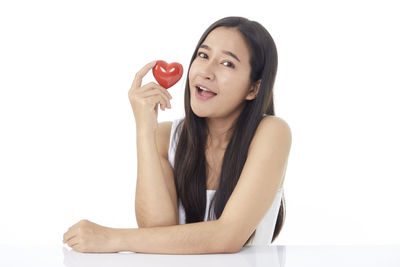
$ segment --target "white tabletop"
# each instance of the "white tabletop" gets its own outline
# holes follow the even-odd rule
[[[0,266],[29,266],[33,267],[38,266],[44,267],[49,266],[55,267],[59,266],[76,267],[92,267],[148,266],[177,267],[182,266],[189,267],[227,266],[232,267],[237,266],[244,267],[248,266],[279,267],[305,266],[309,267],[316,266],[320,267],[339,266],[353,266],[400,267],[400,245],[365,245],[361,246],[339,245],[329,245],[313,246],[309,245],[299,246],[295,245],[283,246],[270,245],[272,246],[244,247],[239,253],[229,254],[178,255],[137,253],[131,252],[107,253],[83,253],[77,252],[65,245],[44,247],[0,245]]]

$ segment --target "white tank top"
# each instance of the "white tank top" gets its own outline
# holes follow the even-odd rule
[[[272,240],[274,230],[280,206],[283,192],[283,188],[280,188],[277,193],[275,197],[274,201],[270,208],[261,221],[257,227],[256,232],[253,238],[249,242],[246,246],[251,246],[260,245],[264,246],[270,244]],[[172,125],[171,129],[168,156],[169,161],[173,169],[174,167],[174,162],[176,147],[179,136],[179,132],[174,140],[173,135],[176,128],[178,124],[182,119],[177,119],[172,121]],[[203,221],[208,221],[208,214],[210,206],[210,203],[216,191],[217,190],[207,190],[207,199],[206,212]],[[178,199],[179,205],[178,209],[179,215],[179,224],[185,224],[185,212],[180,199]]]

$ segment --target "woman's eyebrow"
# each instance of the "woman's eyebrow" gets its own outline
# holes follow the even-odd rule
[[[222,51],[223,53],[230,56],[234,58],[239,62],[240,62],[239,58],[233,53],[229,51],[223,50]],[[211,50],[211,48],[207,45],[203,44],[198,48],[203,48],[207,50]]]

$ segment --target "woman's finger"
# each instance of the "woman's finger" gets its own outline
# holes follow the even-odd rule
[[[166,89],[160,85],[154,82],[149,82],[149,83],[141,87],[137,92],[144,91],[154,88],[158,89],[160,92],[161,93],[167,97],[167,99],[172,99],[172,95]]]
[[[134,88],[134,89],[137,88],[141,87],[142,79],[150,69],[154,67],[157,61],[153,61],[145,65],[142,69],[137,72],[134,79],[132,84],[131,89]]]
[[[64,234],[63,239],[64,243],[69,242],[67,241],[74,237],[76,236],[76,230],[74,229],[72,230],[70,230]]]
[[[165,101],[162,103],[165,104],[165,106],[170,106],[170,101],[168,97],[164,94],[160,94],[160,93],[159,89],[155,89],[157,88],[154,89],[145,91],[140,94],[140,96],[144,98],[147,97],[155,95],[159,95],[162,96]]]
[[[79,244],[79,241],[77,237],[74,237],[67,242],[68,246],[70,246],[72,248],[74,246]]]
[[[159,94],[154,94],[156,95],[153,95],[143,98],[144,99],[149,103],[153,103],[157,109],[158,104],[160,104],[160,108],[164,108],[169,105],[167,101],[164,97]]]

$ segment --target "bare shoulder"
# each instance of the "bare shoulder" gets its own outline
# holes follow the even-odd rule
[[[272,131],[276,131],[281,134],[287,138],[290,137],[290,141],[291,139],[291,131],[290,127],[287,122],[283,119],[279,117],[275,116],[265,116],[260,123],[260,127],[259,127],[261,131],[267,131],[265,130]]]
[[[288,124],[284,119],[273,115],[269,115],[264,117],[263,118],[260,123],[260,124],[267,125],[265,124],[271,125],[275,125],[271,127],[277,127],[286,128],[286,130],[290,131],[290,128]]]
[[[252,146],[271,147],[271,145],[275,145],[279,144],[280,148],[289,152],[291,145],[292,139],[292,135],[290,127],[287,122],[283,119],[279,117],[270,115],[271,116],[265,116],[261,121],[256,131],[253,139],[250,145],[250,149]]]
[[[159,151],[162,156],[167,159],[168,159],[168,152],[169,148],[170,134],[172,125],[172,121],[166,121],[164,122],[160,122],[158,123],[158,127],[156,131],[156,137],[157,147],[162,151]]]

